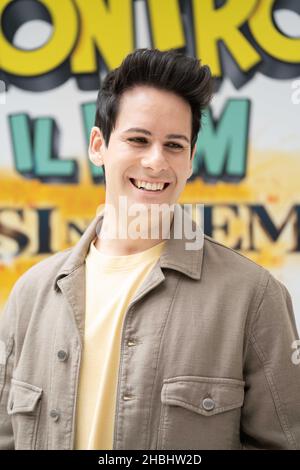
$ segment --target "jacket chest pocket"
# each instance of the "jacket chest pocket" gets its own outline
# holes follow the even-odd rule
[[[240,448],[240,421],[241,409],[244,399],[244,381],[234,379],[192,376],[181,376],[164,380],[161,392],[161,408],[158,435],[157,449],[201,449],[229,449]]]
[[[16,449],[34,449],[35,447],[40,410],[42,389],[33,385],[14,379],[12,379],[7,406],[7,412],[11,417]]]

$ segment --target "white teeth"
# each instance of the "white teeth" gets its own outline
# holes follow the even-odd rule
[[[144,188],[148,190],[154,190],[152,191],[158,190],[162,190],[164,187],[164,183],[156,183],[152,184],[148,182],[145,182],[141,180],[137,180],[133,179],[134,184],[139,188]]]

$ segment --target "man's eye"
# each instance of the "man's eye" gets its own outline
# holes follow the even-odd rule
[[[131,137],[133,138],[129,138],[127,139],[131,142],[140,143],[147,143],[147,140],[145,138],[141,137]]]
[[[178,149],[183,149],[183,146],[177,143],[173,142],[169,142],[167,145],[171,148]]]

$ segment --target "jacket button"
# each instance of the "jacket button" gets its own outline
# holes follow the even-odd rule
[[[63,350],[59,350],[57,354],[58,359],[63,362],[64,361],[66,361],[68,357],[68,356],[67,352]]]
[[[52,417],[54,421],[58,421],[59,417],[60,419],[60,414],[59,410],[55,409],[52,409],[50,412],[51,419]]]
[[[127,344],[130,348],[130,346],[135,346],[136,344],[137,343],[133,340],[128,340]]]
[[[129,400],[132,398],[129,396],[123,395],[123,400]]]
[[[209,398],[205,398],[202,403],[203,408],[207,411],[210,411],[214,409],[215,407],[215,401],[213,399]]]

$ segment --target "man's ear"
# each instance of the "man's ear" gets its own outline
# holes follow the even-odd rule
[[[196,142],[193,148],[190,160],[190,167],[188,177],[189,179],[192,175],[193,171],[193,161],[196,151]]]
[[[89,144],[88,152],[89,154],[89,158],[93,164],[100,167],[100,166],[104,165],[103,156],[103,152],[105,145],[105,143],[103,135],[101,131],[98,127],[94,126],[91,130]]]

